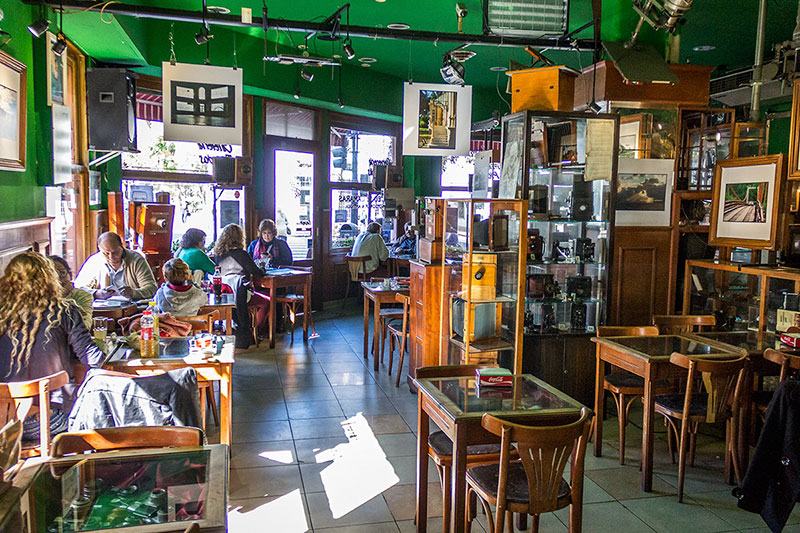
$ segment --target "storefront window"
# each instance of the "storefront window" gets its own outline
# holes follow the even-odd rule
[[[332,248],[347,248],[351,247],[356,236],[367,227],[369,223],[375,221],[383,223],[384,196],[382,192],[376,192],[363,190],[331,189],[331,208]]]
[[[394,162],[394,137],[389,135],[381,135],[342,128],[332,127],[330,135],[330,182],[363,183],[368,183],[372,180],[369,174],[370,161],[383,161]]]

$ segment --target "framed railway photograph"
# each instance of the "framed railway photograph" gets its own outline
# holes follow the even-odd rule
[[[717,162],[714,180],[709,244],[717,246],[738,246],[748,248],[774,249],[780,215],[780,201],[785,171],[783,154],[723,160]]]

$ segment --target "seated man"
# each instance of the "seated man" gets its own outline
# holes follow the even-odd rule
[[[392,252],[396,254],[405,254],[416,255],[416,236],[411,221],[405,223],[404,228],[405,232],[395,242],[393,246]]]
[[[121,238],[116,234],[107,231],[98,237],[98,247],[99,251],[89,257],[81,268],[75,281],[76,286],[87,290],[92,293],[95,299],[107,299],[112,296],[119,295],[135,300],[152,298],[156,291],[157,285],[151,269],[146,260],[141,254],[134,251],[124,249]]]
[[[389,251],[380,233],[381,225],[376,222],[372,222],[367,226],[367,230],[359,234],[356,238],[352,247],[351,256],[355,257],[362,256],[370,256],[370,259],[366,261],[365,269],[367,274],[376,273],[381,263],[387,260],[389,256]]]

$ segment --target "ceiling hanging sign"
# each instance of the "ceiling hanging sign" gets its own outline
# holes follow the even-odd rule
[[[242,144],[242,87],[243,83],[242,70],[226,67],[162,62],[162,86],[164,129],[164,140],[199,142],[209,144]]]
[[[472,87],[443,84],[404,83],[403,135],[403,155],[444,156],[465,155],[469,153],[470,143],[472,96]]]

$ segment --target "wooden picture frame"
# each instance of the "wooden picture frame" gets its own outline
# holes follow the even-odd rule
[[[4,52],[0,51],[0,170],[25,171],[27,103],[27,69],[26,65]]]
[[[793,84],[793,94],[791,114],[791,120],[788,159],[788,168],[787,177],[790,181],[800,179],[800,141],[800,78],[796,78]]]
[[[66,105],[67,55],[66,49],[60,56],[53,51],[53,46],[57,40],[57,36],[47,31],[47,72],[46,76],[47,80],[47,105]]]
[[[622,158],[631,156],[622,156],[623,152],[631,154],[633,159],[650,159],[650,144],[652,132],[653,116],[648,113],[638,113],[620,117],[620,132],[619,139],[620,157]]]
[[[716,246],[774,249],[776,245],[778,228],[781,217],[781,194],[785,173],[784,158],[783,154],[746,158],[730,159],[717,162],[713,186],[712,207],[709,244]]]

